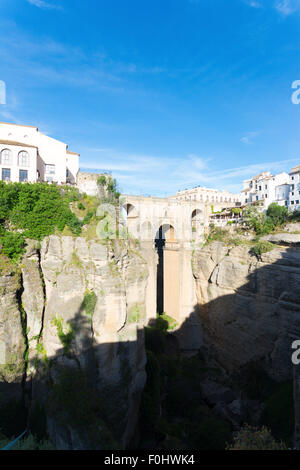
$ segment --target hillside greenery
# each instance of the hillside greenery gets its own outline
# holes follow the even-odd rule
[[[25,238],[41,241],[45,237],[58,232],[64,235],[77,236],[81,234],[84,227],[97,223],[96,211],[99,204],[99,199],[80,193],[77,188],[67,186],[49,185],[45,183],[5,183],[0,180],[0,240],[1,252],[15,262],[19,260],[25,249]]]
[[[41,241],[46,236],[52,234],[57,230],[62,232],[67,225],[73,235],[79,235],[81,231],[82,223],[69,207],[70,203],[80,197],[74,188],[62,187],[52,185],[37,183],[11,183],[7,184],[0,180],[0,243],[2,247],[2,252],[13,260],[17,260],[24,250],[25,244],[25,238],[29,238]]]

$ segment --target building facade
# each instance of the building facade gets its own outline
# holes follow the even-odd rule
[[[234,206],[241,202],[241,195],[231,193],[225,190],[221,191],[214,189],[207,188],[198,186],[200,187],[179,191],[174,195],[169,198],[178,201],[194,201],[199,202],[208,203],[212,205],[219,204],[224,204],[227,206]]]
[[[79,154],[69,151],[67,145],[40,132],[37,127],[20,125],[7,123],[0,123],[0,179],[4,181],[21,182],[33,182],[42,181],[51,183],[66,184],[66,183],[75,184],[79,167]]]
[[[269,172],[263,172],[243,182],[242,199],[242,205],[254,203],[260,201],[262,202],[265,209],[280,196],[280,200],[282,205],[286,205],[285,200],[281,198],[283,192],[281,188],[286,185],[289,185],[289,175],[285,172],[275,175],[273,175]]]
[[[290,186],[289,184],[282,184],[275,187],[275,202],[279,205],[288,207],[289,200]]]
[[[300,210],[300,164],[292,169],[289,175],[289,181],[290,185],[289,192],[289,199],[288,203],[289,209],[294,210]]]

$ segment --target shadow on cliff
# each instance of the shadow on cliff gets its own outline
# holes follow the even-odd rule
[[[234,293],[226,294],[230,287],[222,285],[220,272],[214,281],[210,276],[205,290],[218,297],[195,306],[194,310],[176,332],[167,332],[168,324],[155,320],[145,328],[137,328],[137,339],[95,345],[91,319],[87,316],[83,304],[74,317],[69,334],[58,334],[63,345],[53,358],[40,354],[29,360],[23,383],[1,381],[0,431],[8,438],[20,434],[25,428],[40,439],[49,436],[58,449],[122,449],[126,448],[163,449],[220,449],[229,441],[235,428],[231,421],[220,417],[211,401],[204,396],[202,384],[206,381],[224,385],[236,391],[239,398],[262,401],[277,393],[276,382],[286,381],[292,377],[291,343],[300,337],[300,318],[298,314],[300,301],[300,250],[292,248],[282,251],[281,257],[271,264],[259,263],[253,256],[253,264],[244,284],[236,287]],[[145,349],[147,350],[147,380],[145,386],[143,373]],[[242,272],[248,267],[240,263]],[[229,256],[227,260],[229,270],[231,261]]]
[[[176,332],[155,332],[155,324],[151,323],[146,331],[146,344],[148,360],[147,369],[148,378],[142,401],[141,416],[142,439],[140,443],[142,448],[183,449],[189,448],[206,449],[221,449],[231,440],[232,434],[245,423],[268,426],[276,439],[282,440],[292,447],[294,427],[292,345],[294,340],[300,339],[300,319],[299,315],[300,297],[300,251],[295,248],[284,248],[273,258],[268,254],[257,257],[252,255],[248,264],[242,259],[232,258],[227,252],[215,263],[211,272],[207,273],[208,259],[203,259],[207,280],[198,272],[201,283],[198,287],[199,303]],[[229,279],[224,279],[224,272],[228,274]]]

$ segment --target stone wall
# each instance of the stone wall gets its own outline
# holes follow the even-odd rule
[[[99,197],[103,196],[101,189],[97,183],[98,178],[101,176],[108,176],[98,173],[79,172],[77,176],[77,186],[81,193],[86,193],[87,195],[94,196],[99,196]]]

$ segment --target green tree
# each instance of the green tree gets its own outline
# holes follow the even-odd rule
[[[271,219],[275,226],[278,226],[284,223],[287,219],[288,214],[288,210],[287,207],[278,205],[277,203],[271,203],[268,208],[267,212],[267,216]]]

